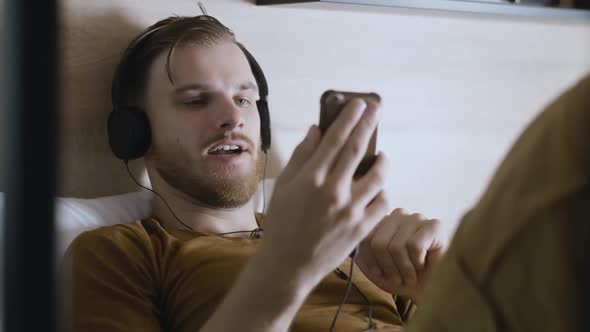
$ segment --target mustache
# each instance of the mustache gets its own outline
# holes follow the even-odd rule
[[[253,141],[247,136],[243,134],[239,133],[238,133],[227,132],[222,134],[217,135],[209,141],[206,145],[208,147],[219,141],[224,140],[240,140],[244,141],[248,145],[248,149],[250,150],[254,150],[255,145]]]

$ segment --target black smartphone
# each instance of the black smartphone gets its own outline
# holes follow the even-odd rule
[[[328,128],[338,116],[347,102],[354,98],[359,98],[364,99],[367,103],[370,102],[376,103],[377,105],[381,104],[381,97],[376,93],[363,93],[342,91],[328,90],[321,95],[320,102],[320,118],[319,125],[322,135],[326,132]],[[377,127],[375,130],[370,140],[370,142],[364,156],[355,173],[354,177],[359,177],[367,173],[376,159]]]

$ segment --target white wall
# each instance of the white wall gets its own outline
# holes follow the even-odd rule
[[[315,4],[255,6],[252,1],[230,0],[204,1],[209,12],[231,27],[259,60],[270,82],[274,162],[269,174],[277,175],[308,127],[318,119],[318,99],[323,91],[329,88],[379,92],[385,101],[378,144],[393,163],[389,187],[396,205],[447,221],[449,231],[468,207],[475,202],[504,154],[517,135],[538,111],[565,88],[590,71],[590,24],[570,23],[401,9],[334,4]],[[64,107],[64,120],[68,125],[64,135],[63,166],[62,172],[70,177],[63,186],[63,192],[70,196],[92,196],[106,193],[101,189],[84,188],[83,174],[92,174],[96,180],[106,177],[105,169],[116,164],[109,155],[102,125],[108,110],[108,86],[114,64],[122,47],[137,30],[171,14],[197,15],[199,10],[194,0],[104,0],[100,1],[64,0],[65,36],[64,70],[66,103]],[[92,144],[95,156],[90,159],[77,157]],[[123,178],[121,169],[112,170],[110,185]],[[117,20],[117,24],[96,24]]]

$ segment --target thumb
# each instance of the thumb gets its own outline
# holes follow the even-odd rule
[[[425,280],[426,279],[428,279],[432,273],[433,270],[438,264],[442,258],[444,253],[444,249],[440,248],[442,249],[439,249],[429,250],[425,258],[425,267],[423,271]]]
[[[279,178],[277,180],[277,185],[283,182],[284,180],[293,178],[298,170],[300,170],[306,161],[309,160],[318,145],[320,137],[319,128],[314,123],[309,129],[303,141],[298,144],[293,153],[290,159]]]

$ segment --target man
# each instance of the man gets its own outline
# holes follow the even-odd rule
[[[388,170],[386,157],[380,154],[369,172],[361,178],[352,179],[377,122],[377,106],[358,100],[351,101],[321,140],[318,127],[312,126],[278,179],[266,216],[256,216],[251,199],[260,180],[263,155],[261,148],[261,120],[257,106],[259,87],[247,57],[230,30],[210,16],[170,18],[157,23],[134,41],[121,62],[114,91],[115,107],[134,107],[147,116],[151,138],[144,156],[153,190],[163,197],[154,199],[152,217],[135,223],[102,228],[80,235],[71,245],[64,261],[68,290],[65,327],[67,331],[328,331],[347,287],[347,275],[332,273],[337,267],[347,271],[350,265],[349,253],[362,241],[356,262],[361,271],[352,277],[358,292],[352,291],[335,324],[336,331],[363,331],[370,326],[376,331],[398,331],[408,313],[393,302],[403,296],[417,303],[433,265],[445,248],[438,221],[391,210],[383,189]],[[261,226],[264,230],[264,241],[253,235]]]

